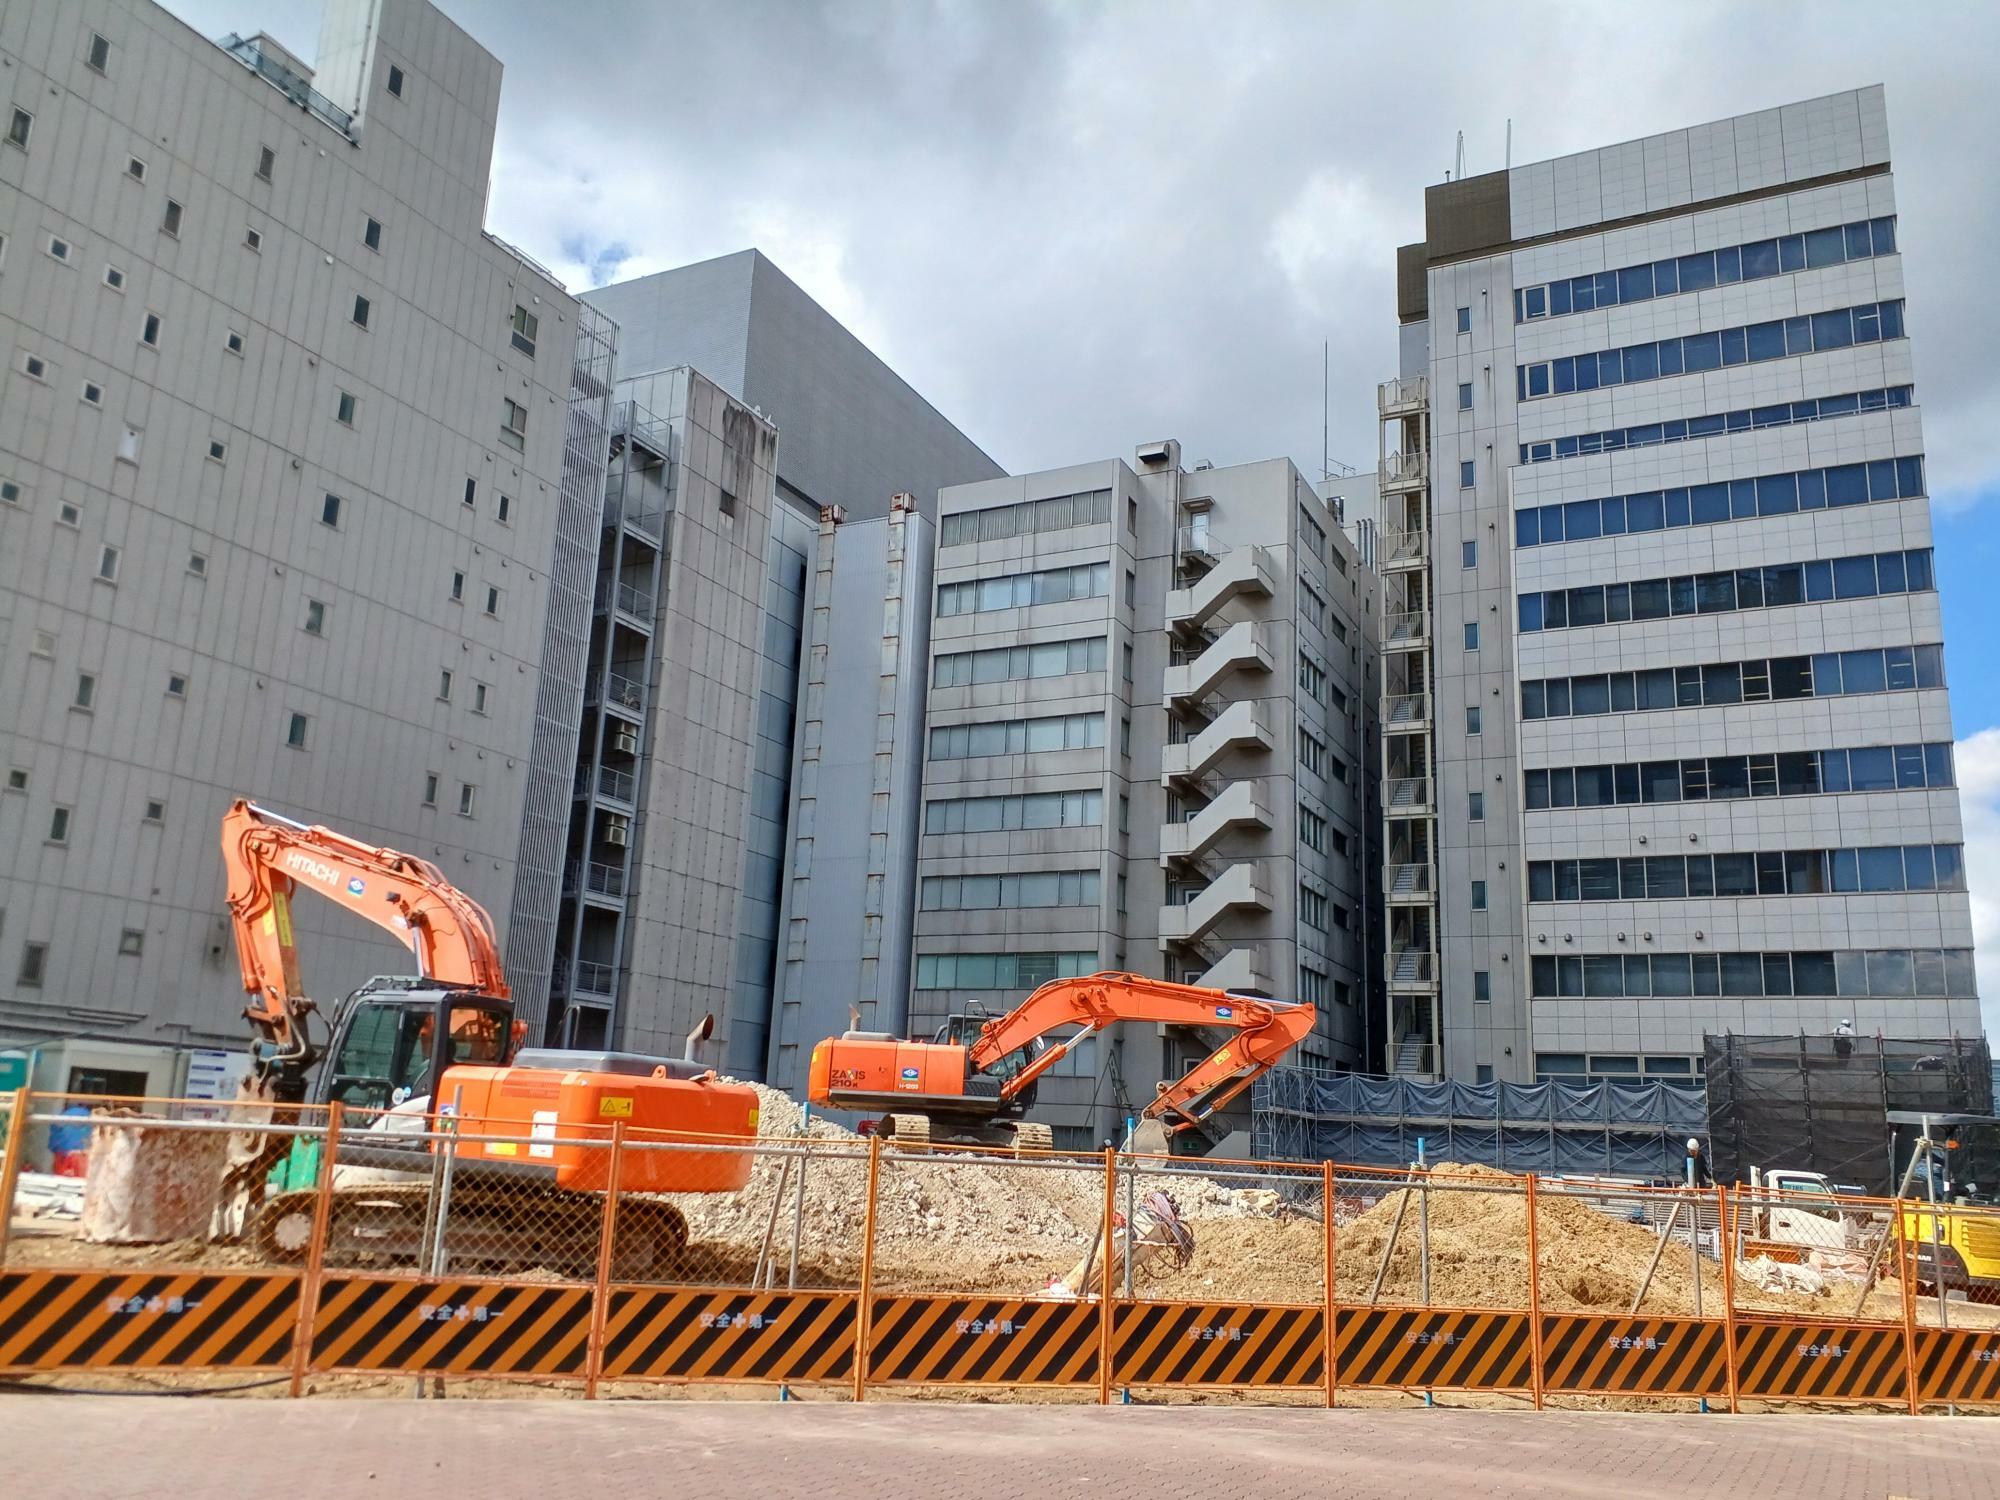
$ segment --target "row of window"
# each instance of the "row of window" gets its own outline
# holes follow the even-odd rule
[[[1965,890],[1962,844],[1926,845],[1529,861],[1530,903],[1950,891]]]
[[[1105,742],[1105,715],[1100,712],[932,727],[929,752],[931,760],[947,760],[1006,754],[1102,747]]]
[[[1660,340],[1517,366],[1517,399],[1521,401],[1659,379],[1878,342],[1904,336],[1903,301],[1896,299],[1819,313]]]
[[[1096,907],[1100,898],[1100,873],[1094,870],[927,877],[922,881],[921,908],[928,911],[958,911],[1056,907]]]
[[[926,803],[924,832],[928,835],[961,834],[1066,827],[1100,826],[1103,821],[1103,791],[1093,790],[1035,793],[1023,795],[934,800]]]
[[[1609,1082],[1632,1084],[1647,1082],[1667,1082],[1690,1083],[1695,1076],[1705,1073],[1705,1059],[1699,1056],[1627,1054],[1623,1055],[1539,1053],[1535,1054],[1536,1082],[1596,1083]]]
[[[938,543],[941,547],[1007,539],[1018,536],[1043,533],[1078,526],[1108,523],[1111,519],[1112,491],[1105,489],[950,514],[941,518]]]
[[[1630,426],[1520,444],[1519,453],[1523,464],[1693,440],[1730,433],[1802,424],[1853,415],[1860,412],[1910,407],[1914,400],[1913,386],[1904,385]]]
[[[973,989],[1024,992],[1055,979],[1081,977],[1100,970],[1099,953],[1093,951],[1045,951],[1006,953],[929,953],[917,955],[915,988],[921,990]]]
[[[1826,267],[1896,253],[1895,218],[1890,216],[1763,240],[1575,277],[1519,289],[1514,294],[1516,324],[1534,321]]]
[[[1955,784],[1950,742],[1718,756],[1527,770],[1524,776],[1525,805],[1529,811],[1714,800],[1947,788]]]
[[[943,688],[1051,677],[1106,670],[1107,639],[1099,637],[980,649],[939,655],[934,662],[933,686]]]
[[[1531,993],[1535,998],[1706,997],[1973,997],[1976,993],[1971,949],[1787,951],[1634,955],[1534,956],[1531,962]]]
[[[1934,585],[1931,548],[1922,548],[1593,586],[1528,593],[1518,598],[1519,627],[1523,633],[1676,617],[1782,607],[1800,604],[1932,591]]]
[[[1603,674],[1586,674],[1522,682],[1522,710],[1524,719],[1561,718],[1772,701],[1786,701],[1943,687],[1941,646],[1916,645]]]
[[[1925,492],[1924,459],[1915,456],[1760,476],[1522,509],[1516,513],[1516,546],[1525,547],[1671,529],[1922,496]]]
[[[942,617],[1108,596],[1110,563],[1098,563],[939,584],[936,613]]]

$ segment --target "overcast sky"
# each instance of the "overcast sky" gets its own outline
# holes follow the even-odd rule
[[[1979,671],[2000,624],[2000,505],[2000,446],[1991,441],[2000,377],[1997,283],[2000,5],[1864,4],[1636,5],[1211,3],[1038,4],[1023,0],[568,0],[444,0],[443,9],[506,66],[489,223],[579,289],[757,245],[1003,465],[1016,472],[1124,453],[1140,440],[1179,436],[1190,460],[1243,461],[1285,453],[1316,475],[1321,451],[1321,345],[1330,340],[1333,457],[1374,466],[1374,384],[1394,373],[1393,247],[1422,236],[1422,190],[1451,168],[1460,129],[1471,173],[1502,167],[1510,116],[1517,164],[1870,83],[1885,83],[1925,423],[1960,736],[2000,724],[2000,675]],[[265,30],[306,58],[316,51],[320,0],[167,0],[205,34]],[[1970,852],[1994,915],[1981,921],[1983,989],[1999,994],[2000,903],[2000,735],[1993,740],[1990,834]]]

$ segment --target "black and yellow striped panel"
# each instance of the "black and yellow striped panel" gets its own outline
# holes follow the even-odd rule
[[[591,1312],[589,1287],[524,1285],[469,1281],[331,1276],[324,1281],[313,1324],[311,1367],[317,1370],[399,1371],[447,1374],[584,1375],[588,1350]]]
[[[298,1313],[299,1277],[295,1274],[144,1274],[79,1271],[23,1271],[0,1274],[0,1369],[10,1372],[88,1369],[283,1369],[290,1361]]]
[[[1122,1385],[1169,1385],[1263,1387],[1305,1387],[1321,1385],[1324,1377],[1323,1309],[1317,1307],[1139,1302],[1115,1306],[1113,1328],[1113,1382]]]
[[[1096,1303],[910,1296],[874,1298],[871,1307],[867,1379],[872,1383],[1055,1385],[1093,1384],[1098,1380],[1100,1321]]]
[[[2000,1402],[2000,1331],[1919,1329],[1916,1335],[1916,1356],[1919,1399],[1925,1403],[1983,1404]]]
[[[1739,1321],[1736,1334],[1739,1396],[1748,1399],[1793,1399],[1906,1401],[1908,1384],[1903,1331],[1899,1328],[1814,1322]]]
[[[1681,1318],[1614,1317],[1549,1314],[1543,1316],[1544,1389],[1549,1392],[1722,1397],[1728,1393],[1727,1332],[1722,1322]]]
[[[799,1383],[851,1379],[857,1302],[853,1294],[613,1287],[606,1319],[602,1374],[605,1378],[789,1382]]]
[[[1444,1309],[1386,1308],[1341,1308],[1336,1311],[1336,1377],[1341,1386],[1425,1389],[1529,1390],[1532,1383],[1532,1352],[1528,1314]]]

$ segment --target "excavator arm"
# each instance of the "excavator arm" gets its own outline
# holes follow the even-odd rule
[[[1311,1004],[1262,999],[1124,973],[1106,972],[1044,984],[1007,1015],[987,1023],[967,1052],[972,1069],[985,1073],[1062,1027],[1075,1026],[1077,1031],[1037,1054],[1002,1083],[1001,1096],[1009,1099],[1021,1093],[1086,1036],[1125,1020],[1232,1029],[1238,1034],[1164,1091],[1143,1110],[1143,1119],[1166,1121],[1169,1134],[1188,1130],[1232,1099],[1311,1032],[1317,1016]]]
[[[503,1001],[509,997],[490,918],[477,903],[453,886],[435,864],[391,849],[371,846],[324,828],[296,822],[240,799],[224,815],[221,840],[227,876],[227,896],[245,991],[255,999],[243,1012],[259,1035],[258,1081],[275,1085],[279,1097],[302,1094],[304,1077],[318,1056],[304,1024],[315,1003],[303,994],[290,909],[292,894],[303,885],[386,929],[414,950],[421,974],[445,986],[470,989]]]

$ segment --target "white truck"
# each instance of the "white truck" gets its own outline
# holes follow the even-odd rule
[[[1807,1249],[1844,1250],[1853,1243],[1852,1233],[1840,1210],[1833,1185],[1824,1174],[1804,1170],[1751,1167],[1750,1188],[1738,1211],[1744,1215],[1739,1232],[1744,1240]]]

